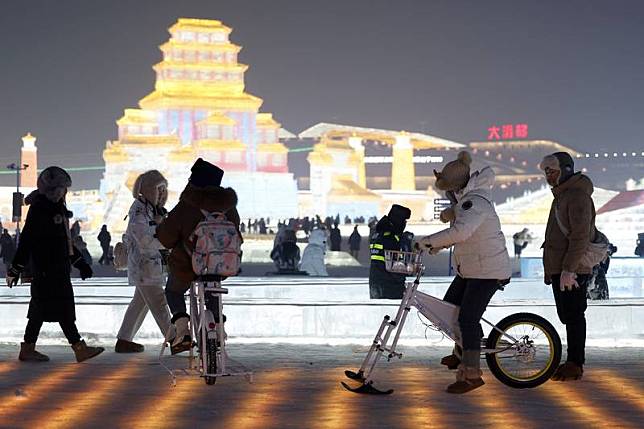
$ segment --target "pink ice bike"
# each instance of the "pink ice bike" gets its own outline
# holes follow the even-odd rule
[[[554,327],[543,317],[530,313],[518,313],[507,316],[495,325],[482,317],[483,322],[492,328],[481,351],[491,372],[500,382],[515,388],[532,388],[545,383],[553,374],[560,362],[562,349],[560,337]],[[452,340],[458,345],[462,347],[460,330],[458,324],[459,307],[417,290],[424,271],[422,260],[422,252],[409,252],[385,251],[385,266],[387,271],[415,276],[414,281],[407,283],[405,292],[395,317],[385,316],[377,332],[370,348],[358,371],[345,370],[345,376],[359,383],[355,388],[344,382],[340,383],[348,390],[356,393],[373,394],[392,394],[394,389],[381,390],[373,386],[373,374],[379,360],[384,354],[389,362],[393,358],[402,358],[402,353],[395,351],[410,308],[415,307],[434,327]]]

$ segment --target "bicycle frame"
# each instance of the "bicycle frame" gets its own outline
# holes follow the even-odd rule
[[[223,302],[222,295],[228,293],[228,289],[222,288],[220,282],[199,280],[192,282],[189,290],[190,308],[190,328],[193,339],[200,339],[192,345],[199,345],[199,354],[195,356],[194,347],[190,349],[188,359],[188,370],[182,370],[184,374],[197,373],[202,377],[244,376],[249,382],[253,383],[253,372],[238,362],[230,358],[226,350],[226,337],[223,320]],[[214,339],[218,343],[216,355],[216,373],[208,373],[206,341]],[[215,321],[215,314],[207,305],[207,294],[216,302],[216,311],[219,316],[220,322]],[[171,375],[173,387],[176,384],[176,373],[161,362],[161,357],[166,346],[165,342],[159,357],[161,363]],[[195,364],[198,359],[198,365]]]
[[[424,271],[424,267],[421,263],[412,282],[408,283],[393,321],[388,314],[383,319],[370,348],[357,373],[347,371],[346,373],[349,378],[362,381],[365,388],[371,389],[370,393],[391,393],[391,391],[381,392],[371,386],[373,380],[372,375],[377,363],[384,353],[388,353],[386,357],[388,361],[395,357],[402,358],[402,353],[396,352],[396,348],[403,328],[410,310],[414,307],[445,335],[454,341],[457,345],[462,346],[461,334],[458,322],[459,306],[449,303],[417,290]],[[516,343],[518,340],[497,328],[494,324],[483,318],[481,320],[508,338],[512,343]],[[502,349],[491,349],[485,348],[481,349],[482,354],[496,353],[509,349],[507,347]],[[390,346],[389,341],[393,334],[393,339]]]

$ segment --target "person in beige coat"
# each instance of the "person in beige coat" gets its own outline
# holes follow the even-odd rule
[[[163,175],[155,169],[142,174],[137,178],[133,187],[133,201],[128,214],[128,224],[124,238],[128,256],[128,282],[135,287],[134,295],[127,309],[117,337],[115,348],[116,353],[128,353],[145,351],[143,345],[133,342],[134,337],[140,328],[148,312],[151,312],[163,336],[175,336],[169,332],[171,318],[164,293],[165,277],[162,265],[162,256],[160,252],[164,247],[156,237],[156,226],[161,223],[165,213],[164,206],[167,200],[167,182]]]

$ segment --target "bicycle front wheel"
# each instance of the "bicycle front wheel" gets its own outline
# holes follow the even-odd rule
[[[501,320],[492,331],[488,338],[486,348],[493,351],[486,353],[487,365],[494,376],[503,383],[513,388],[530,388],[538,386],[549,380],[559,364],[561,357],[562,349],[560,337],[554,327],[543,317],[529,313],[516,313]]]

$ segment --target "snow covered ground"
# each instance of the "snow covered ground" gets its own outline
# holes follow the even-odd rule
[[[196,376],[179,378],[176,388],[171,388],[169,376],[159,364],[154,349],[135,355],[117,354],[108,349],[99,357],[77,365],[68,346],[39,346],[40,350],[50,356],[51,361],[43,364],[21,363],[16,360],[17,346],[0,344],[0,426],[4,428],[135,428],[148,429],[183,428],[272,429],[330,428],[408,429],[431,428],[639,428],[643,419],[644,375],[641,365],[644,349],[588,348],[583,380],[565,383],[549,382],[535,389],[513,389],[498,382],[482,362],[484,386],[466,395],[448,395],[444,390],[454,379],[454,371],[448,371],[437,362],[451,349],[444,347],[402,347],[403,360],[381,361],[375,377],[376,387],[396,389],[392,395],[367,396],[350,393],[340,386],[344,370],[358,368],[366,352],[365,346],[338,346],[275,344],[232,344],[228,350],[233,357],[254,371],[254,382],[250,384],[240,377],[225,377],[210,387]],[[186,368],[186,359],[176,356],[167,360],[174,368]]]

